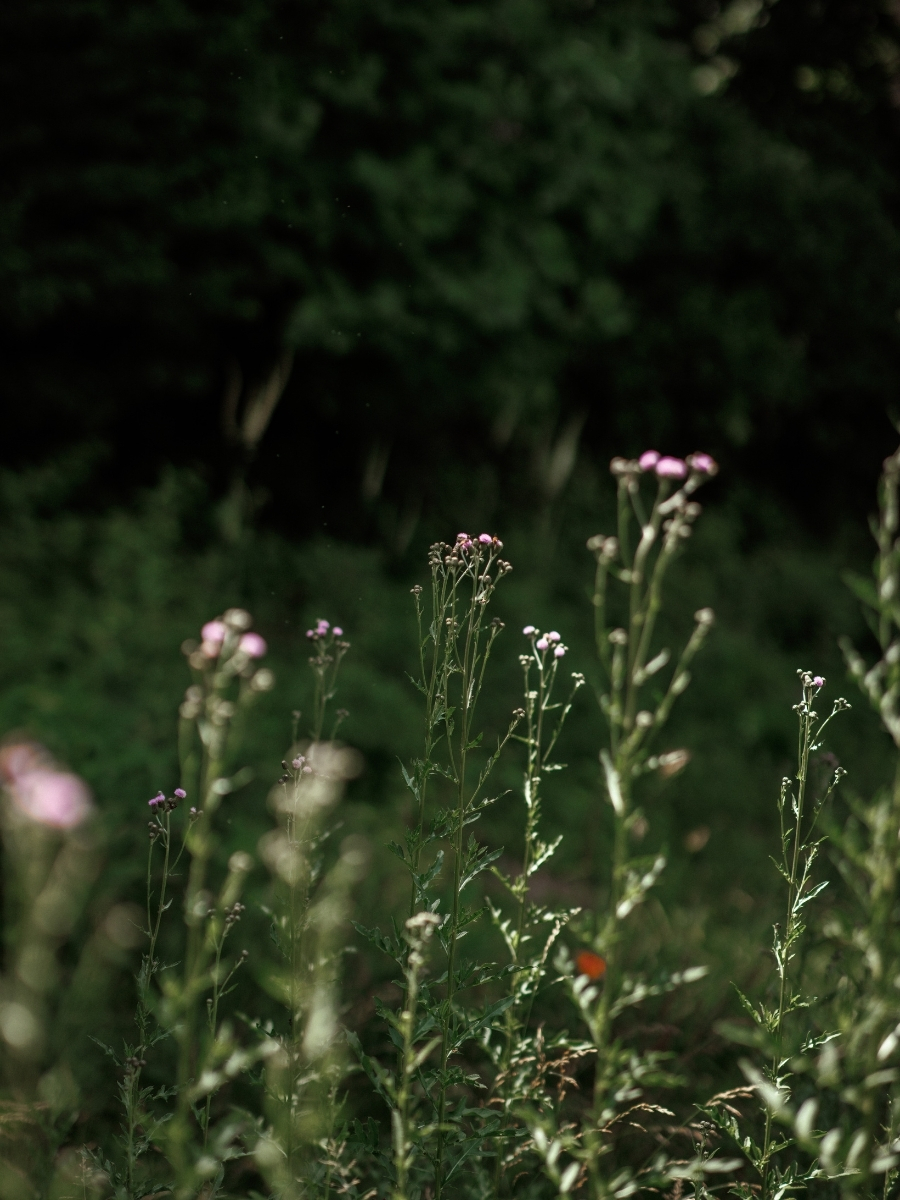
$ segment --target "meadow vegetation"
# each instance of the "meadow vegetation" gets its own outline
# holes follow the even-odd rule
[[[698,493],[719,471],[708,454],[676,458],[652,452],[611,462],[616,494],[598,502],[607,532],[588,538],[583,587],[526,573],[528,554],[541,565],[541,540],[461,533],[431,546],[421,582],[387,585],[371,555],[321,546],[301,553],[274,535],[193,530],[177,514],[191,481],[173,475],[139,512],[89,522],[39,511],[47,480],[6,481],[7,523],[34,579],[45,555],[90,564],[86,578],[48,576],[48,611],[17,605],[7,573],[7,641],[21,649],[21,687],[5,690],[3,951],[0,1188],[4,1197],[58,1196],[507,1197],[721,1194],[776,1200],[793,1192],[889,1197],[900,1165],[896,1104],[900,1035],[897,849],[900,808],[889,746],[900,744],[900,452],[883,464],[874,575],[849,578],[866,623],[849,618],[842,658],[799,665],[774,684],[784,739],[754,772],[740,738],[747,702],[702,679],[722,670],[738,636],[732,607],[718,648],[714,608],[729,574],[721,523],[704,546]],[[285,585],[308,607],[319,586],[330,616],[279,630]],[[137,651],[142,673],[138,693],[177,711],[177,737],[163,745],[164,722],[126,698]],[[79,654],[101,674],[78,685],[92,706],[76,720],[63,656]],[[158,640],[191,623],[196,631],[163,654]],[[96,726],[94,747],[79,750],[68,731]],[[243,603],[218,611],[214,597],[239,586]],[[135,561],[135,530],[150,550]],[[291,676],[301,656],[309,686]],[[43,619],[43,647],[27,630]],[[747,668],[748,686],[770,683]]]

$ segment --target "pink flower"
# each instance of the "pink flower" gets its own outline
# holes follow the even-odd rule
[[[174,792],[174,796],[180,799],[186,798],[186,791],[181,788],[176,788]]]
[[[318,619],[316,631],[320,636],[324,636],[328,631],[331,623],[323,619]]]
[[[53,769],[40,768],[26,772],[14,779],[11,789],[12,798],[21,811],[31,819],[46,826],[63,829],[73,828],[79,824],[89,815],[92,806],[86,785],[74,774]]]
[[[554,655],[557,659],[561,659],[566,653],[566,648],[561,645],[556,646],[554,651]]]
[[[490,534],[482,533],[478,538],[479,543],[483,545],[490,545],[493,539]]]
[[[332,631],[335,637],[341,637],[343,634],[343,629],[338,626],[334,626]]]
[[[823,677],[817,675],[813,679],[813,685],[818,688],[823,687],[826,681]]]
[[[316,637],[316,632],[312,629],[308,629],[306,632],[306,636],[308,639],[312,639]]]
[[[201,635],[204,643],[218,644],[220,647],[226,636],[226,626],[221,620],[215,620],[206,623],[202,628]]]
[[[658,477],[663,478],[684,478],[687,473],[687,465],[683,460],[670,456],[666,456],[659,459],[655,466],[655,471]]]
[[[547,650],[549,646],[549,643],[546,637],[540,637],[535,644],[537,649],[541,651]]]
[[[165,801],[165,795],[161,790],[155,797],[148,801],[148,805],[152,807],[156,807],[157,806]]]
[[[713,475],[717,473],[718,469],[718,464],[710,455],[703,452],[695,452],[687,457],[686,462],[691,469],[702,474]]]
[[[531,636],[537,632],[535,625],[527,625],[522,631],[524,636]]]
[[[553,643],[557,643],[561,640],[560,635],[557,631],[551,631],[546,634],[547,640]]]
[[[267,651],[267,645],[264,639],[258,634],[254,632],[247,632],[241,638],[239,644],[239,649],[254,659],[265,655]]]
[[[641,470],[646,472],[654,469],[659,461],[661,456],[656,450],[647,450],[638,458],[638,464]]]

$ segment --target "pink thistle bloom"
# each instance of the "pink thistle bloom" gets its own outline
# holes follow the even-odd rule
[[[312,629],[308,629],[306,632],[306,636],[308,639],[312,639],[316,637],[316,632]]]
[[[554,651],[554,655],[557,659],[561,659],[566,653],[566,648],[561,645],[556,646]]]
[[[478,538],[478,542],[483,545],[490,545],[493,540],[490,534],[482,533]]]
[[[457,542],[466,542],[470,541],[468,533],[461,532],[457,534]]]
[[[524,636],[531,636],[537,632],[535,625],[527,625],[522,631]]]
[[[824,687],[825,682],[825,678],[817,675],[813,679],[813,685],[818,688]]]
[[[340,626],[335,626],[332,631],[335,637],[341,637],[343,634],[343,630]]]
[[[544,651],[548,649],[550,643],[548,641],[546,637],[540,637],[535,644],[540,651]]]
[[[692,469],[702,474],[713,475],[718,472],[718,464],[710,455],[703,452],[695,452],[687,457],[686,461],[688,466]]]
[[[641,470],[645,472],[654,469],[659,461],[661,456],[656,450],[647,450],[641,454],[638,460],[638,464]]]
[[[181,788],[176,788],[174,792],[175,797],[182,799],[186,798],[186,791]]]
[[[253,658],[258,658],[264,656],[267,651],[267,645],[264,639],[258,634],[254,632],[247,632],[240,638],[239,649]]]
[[[165,801],[165,797],[164,793],[160,791],[155,797],[148,801],[148,805],[152,807],[156,807],[157,806]]]
[[[317,622],[317,631],[321,634],[327,633],[330,627],[330,622],[320,618]]]
[[[206,623],[202,628],[201,635],[204,643],[218,644],[220,646],[224,640],[227,632],[225,624],[219,620],[215,620]]]
[[[11,790],[13,800],[26,816],[39,823],[51,827],[63,829],[72,828],[81,823],[90,813],[91,803],[86,785],[76,775],[51,769],[38,769],[27,772],[16,779]]]
[[[684,478],[687,473],[687,465],[683,460],[670,456],[666,456],[659,459],[655,466],[655,471],[658,477],[663,478]]]
[[[561,640],[560,635],[557,631],[550,631],[546,636],[549,641],[555,643],[559,642]]]

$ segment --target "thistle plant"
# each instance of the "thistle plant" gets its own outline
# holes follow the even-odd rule
[[[754,1003],[738,990],[740,1001],[756,1027],[748,1042],[757,1050],[758,1063],[745,1059],[741,1065],[762,1106],[762,1136],[739,1119],[739,1111],[720,1096],[700,1111],[744,1153],[756,1177],[753,1182],[735,1181],[733,1192],[747,1199],[757,1195],[766,1200],[804,1188],[819,1174],[816,1167],[801,1150],[798,1140],[784,1128],[792,1111],[796,1067],[831,1040],[831,1034],[816,1035],[810,1013],[817,999],[806,988],[802,967],[810,904],[828,887],[828,880],[816,880],[814,870],[824,838],[817,835],[823,808],[845,772],[837,765],[823,786],[816,788],[811,771],[811,758],[822,749],[824,733],[831,721],[850,706],[842,696],[834,701],[829,714],[823,718],[814,710],[825,684],[825,678],[800,669],[801,700],[793,707],[798,719],[797,766],[794,778],[783,778],[778,799],[780,828],[779,855],[774,861],[785,887],[785,918],[773,928],[772,956],[775,964],[775,997]],[[724,1024],[721,1030],[746,1042],[746,1034],[740,1027]],[[721,1168],[724,1161],[705,1158],[706,1165]]]
[[[511,878],[494,866],[492,870],[511,897],[513,908],[511,915],[489,901],[493,921],[504,939],[511,967],[502,1035],[486,1042],[496,1070],[492,1101],[504,1115],[495,1161],[494,1186],[499,1195],[506,1187],[506,1175],[519,1159],[525,1128],[518,1118],[523,1104],[550,1104],[549,1096],[536,1094],[534,1064],[541,1056],[555,1051],[556,1045],[547,1043],[542,1030],[529,1030],[529,1020],[536,995],[549,969],[549,957],[558,936],[578,909],[556,909],[529,901],[530,879],[553,857],[563,837],[546,842],[540,833],[541,789],[546,775],[563,769],[564,764],[554,761],[554,751],[577,692],[586,682],[581,672],[571,672],[567,698],[559,701],[554,694],[567,648],[556,630],[544,634],[536,627],[528,624],[522,632],[529,642],[529,652],[522,655],[524,706],[517,712],[523,732],[512,735],[526,748],[522,791],[525,813],[523,860],[521,870]],[[572,1051],[571,1039],[564,1039],[567,1050]]]
[[[326,868],[325,849],[333,830],[327,820],[347,781],[358,772],[358,754],[344,746],[320,740],[329,703],[335,694],[340,665],[350,646],[341,629],[322,619],[307,634],[315,650],[309,661],[314,678],[312,742],[296,742],[297,712],[294,716],[294,743],[270,798],[277,826],[260,840],[260,854],[274,876],[270,931],[279,958],[267,977],[267,988],[285,1009],[285,1028],[275,1029],[270,1023],[261,1032],[268,1038],[265,1071],[266,1123],[254,1149],[254,1158],[276,1197],[282,1198],[328,1196],[347,1164],[334,1138],[338,1106],[337,1090],[345,1072],[339,1016],[340,963],[352,885],[366,861],[365,845],[357,837],[345,839],[334,863]],[[337,713],[332,733],[340,723],[341,712]]]
[[[356,754],[332,743],[314,743],[296,754],[271,797],[279,824],[260,843],[261,855],[273,874],[272,935],[279,959],[267,978],[268,989],[284,1007],[287,1028],[263,1030],[269,1039],[265,1075],[267,1125],[255,1148],[255,1159],[278,1198],[329,1196],[333,1168],[323,1165],[323,1150],[332,1143],[338,1111],[338,1089],[345,1071],[339,1012],[340,967],[352,886],[366,862],[365,846],[357,837],[344,839],[335,863],[326,870],[323,850],[330,833],[326,821],[347,779],[357,772]]]
[[[634,798],[635,782],[650,770],[669,776],[688,762],[686,751],[654,752],[654,742],[665,725],[674,704],[690,683],[689,667],[711,628],[714,613],[705,607],[696,613],[693,631],[670,671],[671,650],[656,647],[655,636],[666,575],[702,509],[691,496],[718,469],[709,455],[698,453],[683,460],[648,451],[638,460],[613,459],[610,470],[618,482],[618,535],[592,537],[587,545],[596,558],[594,597],[596,647],[603,677],[599,699],[609,738],[600,752],[605,796],[613,813],[612,857],[602,885],[593,928],[583,930],[590,943],[573,962],[564,952],[558,964],[586,1028],[596,1057],[593,1098],[588,1119],[580,1130],[561,1128],[546,1113],[532,1115],[532,1134],[548,1174],[562,1195],[586,1180],[592,1197],[625,1196],[639,1185],[629,1167],[613,1168],[609,1165],[623,1098],[636,1104],[647,1087],[672,1082],[657,1052],[639,1053],[618,1041],[615,1020],[630,1007],[703,976],[704,968],[691,968],[649,980],[629,972],[625,954],[628,920],[656,882],[666,863],[662,855],[645,858],[631,853],[630,841],[647,823]],[[663,1157],[659,1154],[642,1169],[639,1178],[644,1183],[665,1178]],[[645,496],[641,481],[648,476],[656,482],[652,499]],[[644,1112],[654,1107],[638,1104]]]
[[[87,904],[99,861],[91,824],[93,804],[84,782],[58,766],[40,744],[16,739],[0,749],[0,779],[5,787],[0,802],[0,827],[3,839],[3,957],[0,975],[0,1111],[4,1136],[0,1145],[0,1194],[7,1196],[50,1194],[71,1181],[60,1151],[65,1144],[82,1100],[73,1074],[70,1016],[65,1003],[78,975],[63,958]],[[87,1174],[86,1192],[97,1190]]]
[[[900,833],[900,565],[900,454],[899,450],[885,460],[880,487],[879,519],[873,525],[877,548],[873,579],[850,578],[881,654],[871,668],[848,639],[841,642],[848,668],[877,713],[898,752],[894,778],[869,801],[852,795],[845,798],[850,812],[843,826],[833,820],[829,833],[847,902],[829,910],[823,930],[839,973],[818,1016],[821,1046],[805,1065],[814,1088],[794,1114],[789,1107],[783,1117],[793,1120],[793,1134],[817,1161],[817,1177],[833,1179],[847,1197],[885,1198],[895,1193],[900,1162],[900,984],[900,897],[897,854]]]
[[[487,533],[474,538],[462,533],[454,544],[436,543],[430,550],[431,586],[430,613],[422,603],[422,588],[413,589],[419,632],[419,688],[425,703],[424,753],[402,772],[415,804],[415,816],[402,845],[391,845],[410,873],[410,918],[420,911],[442,914],[437,936],[445,957],[445,972],[420,992],[425,1023],[440,1032],[434,1063],[421,1063],[418,1079],[431,1110],[428,1125],[434,1136],[417,1142],[417,1150],[428,1162],[436,1200],[465,1164],[470,1165],[499,1119],[494,1114],[470,1108],[466,1097],[478,1080],[454,1061],[466,1045],[477,1040],[511,1001],[507,997],[474,1013],[460,1003],[460,993],[498,978],[495,965],[468,962],[461,957],[460,943],[484,910],[464,905],[462,893],[500,856],[465,833],[496,798],[485,795],[486,784],[503,748],[519,720],[515,715],[491,752],[479,755],[484,734],[476,731],[476,712],[494,642],[503,626],[499,619],[488,620],[487,611],[498,582],[512,567],[499,556],[503,544]],[[391,938],[363,928],[364,935],[390,954],[406,975],[409,946],[396,932]],[[429,795],[436,780],[442,782],[451,802],[429,819]],[[447,847],[452,855],[448,897],[442,897],[437,887]],[[396,1079],[408,1076],[407,1050],[400,1044]]]

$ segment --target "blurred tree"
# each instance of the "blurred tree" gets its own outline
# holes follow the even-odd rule
[[[706,57],[689,53],[700,16],[634,0],[613,6],[573,0],[347,0],[299,5],[283,0],[64,0],[46,0],[0,13],[0,96],[7,119],[0,140],[0,337],[6,365],[6,461],[15,464],[92,435],[118,450],[102,477],[117,492],[155,477],[161,459],[228,464],[258,448],[250,477],[276,498],[276,519],[296,532],[317,528],[324,508],[330,530],[359,534],[362,513],[381,497],[379,528],[396,550],[405,546],[423,509],[444,520],[475,492],[485,513],[560,492],[582,440],[599,453],[658,439],[685,451],[700,439],[757,489],[770,483],[821,524],[823,500],[808,501],[810,482],[829,470],[843,479],[823,504],[832,519],[871,472],[891,433],[883,419],[899,361],[900,251],[890,170],[856,170],[790,122],[768,121],[751,66],[767,79],[763,8],[727,25],[732,7],[706,13]],[[874,118],[861,109],[830,137],[849,147]],[[748,67],[727,89],[729,37],[745,44]],[[813,127],[829,124],[829,112],[807,109]],[[284,351],[297,351],[289,382]]]

